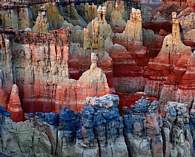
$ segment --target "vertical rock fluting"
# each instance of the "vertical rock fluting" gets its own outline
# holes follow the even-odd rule
[[[4,84],[0,87],[6,87],[8,94],[10,90],[9,80],[12,80],[12,74],[14,82],[19,86],[19,94],[21,98],[22,106],[25,112],[39,112],[60,111],[60,106],[62,107],[66,106],[72,109],[77,111],[81,110],[84,99],[88,96],[100,96],[109,93],[109,88],[106,77],[104,73],[100,68],[96,67],[98,63],[94,63],[97,58],[92,57],[92,68],[85,73],[83,75],[78,81],[69,79],[68,61],[69,51],[69,31],[64,29],[60,29],[46,33],[41,33],[27,32],[25,33],[19,32],[16,35],[15,40],[6,40],[6,42],[2,41],[2,58],[5,58],[4,62],[9,63],[5,65],[7,66],[2,66],[1,81]],[[6,73],[6,77],[11,77],[9,78],[5,78],[4,69]],[[4,45],[9,43],[10,41],[11,45],[6,45],[6,48]],[[2,102],[5,101],[3,97]],[[12,58],[12,63],[10,59],[10,58]],[[12,54],[9,52],[12,51]]]
[[[20,93],[21,93],[24,110],[29,112],[40,111],[50,111],[54,110],[55,106],[54,105],[56,93],[57,83],[65,82],[68,78],[68,53],[69,49],[68,34],[68,30],[61,29],[45,34],[39,34],[33,33],[21,34],[17,37],[20,42],[19,43],[15,42],[13,45],[13,55],[15,71],[14,75],[18,84],[20,88]]]
[[[120,116],[118,108],[119,101],[119,97],[115,95],[110,94],[100,97],[88,97],[86,100],[85,106],[80,113],[73,112],[69,109],[65,108],[58,113],[44,113],[28,114],[28,121],[17,123],[10,121],[8,117],[5,117],[5,111],[1,110],[0,114],[2,119],[0,137],[3,143],[0,143],[1,147],[3,153],[17,157],[24,155],[40,155],[50,157],[50,156],[93,157],[95,156],[100,157],[104,156],[109,157],[125,157],[129,156],[136,157],[152,157],[161,156],[192,157],[192,152],[194,152],[194,107],[189,113],[187,104],[172,102],[168,102],[166,105],[166,114],[163,116],[158,112],[159,108],[159,101],[153,101],[143,97],[135,103],[135,105],[131,108],[125,108],[122,116]]]
[[[7,36],[4,34],[0,34],[0,102],[1,106],[7,107],[6,106],[9,94],[11,90],[13,82],[13,75],[12,66],[13,68],[12,61],[11,46],[12,46],[10,41],[9,40],[8,36]]]
[[[1,136],[4,144],[3,147],[4,148],[2,152],[13,156],[18,157],[22,155],[40,155],[49,157],[52,156],[63,156],[67,157],[69,156],[74,157],[78,156],[83,157],[93,157],[95,156],[110,157],[114,156],[119,157],[127,157],[128,154],[123,135],[123,124],[122,119],[119,114],[118,106],[119,100],[118,96],[114,95],[106,95],[102,97],[91,97],[86,100],[86,104],[84,108],[80,114],[79,114],[68,109],[62,109],[60,113],[38,113],[33,117],[29,115],[29,120],[24,122],[16,123],[8,120],[10,119],[5,117],[4,124],[0,126],[4,131],[0,133],[1,135],[7,132],[10,132],[5,136]],[[16,133],[17,137],[13,138]],[[10,141],[13,144],[9,144]]]

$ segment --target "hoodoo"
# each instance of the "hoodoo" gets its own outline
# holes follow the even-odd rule
[[[0,0],[0,140],[0,156],[19,157],[128,157],[195,157],[195,4],[194,0],[75,0]]]
[[[22,121],[24,119],[23,115],[24,117],[23,110],[21,104],[21,102],[19,96],[18,86],[15,83],[12,87],[11,94],[9,100],[9,102],[7,106],[7,111],[11,113],[11,119],[16,122]]]

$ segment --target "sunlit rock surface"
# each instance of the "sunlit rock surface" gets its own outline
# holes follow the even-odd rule
[[[106,157],[111,156],[122,157],[131,156],[140,157],[144,156],[153,157],[193,157],[195,148],[194,118],[195,100],[195,63],[194,57],[195,49],[194,32],[195,26],[194,21],[194,4],[193,0],[181,1],[177,0],[155,1],[134,1],[130,3],[122,0],[112,1],[97,1],[79,4],[77,0],[68,5],[68,1],[48,2],[27,1],[7,1],[3,0],[0,4],[0,110],[1,117],[0,141],[0,153],[13,157],[29,156],[46,157],[59,156]]]

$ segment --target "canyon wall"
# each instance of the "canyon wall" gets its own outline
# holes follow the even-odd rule
[[[103,95],[109,93],[109,89],[105,75],[101,69],[97,67],[97,61],[96,54],[91,58],[92,64],[90,69],[84,73],[78,81],[69,78],[68,60],[69,54],[69,29],[60,29],[47,33],[33,33],[29,32],[25,33],[18,32],[13,40],[6,40],[12,44],[7,48],[8,52],[2,45],[2,63],[8,61],[6,65],[11,67],[2,66],[2,74],[1,83],[2,95],[1,97],[2,105],[6,107],[7,102],[3,94],[7,94],[8,98],[11,91],[12,85],[14,83],[18,84],[19,90],[18,96],[20,96],[22,107],[25,112],[36,112],[45,111],[43,112],[58,111],[65,106],[77,111],[79,111],[83,107],[84,99],[88,96]],[[10,72],[9,75],[4,76],[6,71]],[[2,41],[6,39],[2,37]],[[8,60],[10,56],[12,60]],[[12,98],[9,99],[16,99]]]
[[[146,15],[142,10],[132,8],[129,14],[129,20],[123,25],[118,25],[119,21],[125,20],[124,11],[124,3],[117,2],[115,7],[109,8],[109,3],[102,7],[98,7],[94,5],[85,5],[80,8],[75,5],[69,5],[70,10],[58,7],[55,3],[50,3],[45,5],[41,5],[36,9],[29,10],[33,13],[34,25],[30,26],[29,30],[12,32],[16,37],[10,36],[2,38],[2,45],[5,45],[7,39],[7,46],[3,52],[7,55],[6,59],[7,65],[2,67],[2,79],[3,84],[0,91],[3,106],[8,103],[8,98],[11,92],[12,84],[17,84],[19,88],[19,96],[24,110],[29,112],[42,111],[58,111],[65,106],[78,111],[82,109],[84,97],[89,96],[102,95],[112,91],[125,96],[141,92],[152,97],[158,97],[163,105],[170,100],[188,103],[190,105],[194,100],[193,74],[194,56],[191,49],[194,49],[193,33],[194,25],[194,14],[189,7],[182,9],[178,15],[172,12],[171,8],[164,8],[167,12],[168,18],[164,17],[164,12],[158,8],[154,11],[158,12],[151,18],[151,22],[156,15],[159,21],[161,16],[165,19],[161,21],[168,20],[169,26],[173,25],[171,30],[159,24],[157,29],[146,24],[144,19]],[[95,68],[90,69],[90,59],[92,52],[96,53],[99,59],[97,65],[92,63],[91,67],[95,65]],[[42,25],[44,28],[40,30],[38,25]],[[9,16],[13,22],[15,17]],[[59,27],[66,27],[68,28],[56,29]],[[89,18],[90,12],[94,14]],[[126,105],[131,104],[126,100]],[[84,19],[87,22],[81,24]],[[156,53],[151,52],[154,48]],[[110,18],[106,15],[110,13]],[[79,16],[84,15],[83,19]],[[27,14],[24,15],[28,18]],[[50,30],[55,28],[56,30]],[[7,94],[7,97],[3,96]]]
[[[118,107],[119,103],[119,98],[117,95],[109,94],[101,97],[88,97],[86,100],[86,104],[80,113],[71,110],[67,108],[62,109],[59,113],[46,113],[26,114],[27,121],[16,123],[10,120],[9,116],[6,111],[1,109],[0,116],[1,120],[0,129],[1,127],[0,137],[2,142],[0,144],[0,151],[6,155],[10,155],[15,157],[19,157],[23,155],[44,156],[50,157],[54,156],[73,157],[112,157],[113,155],[117,157],[126,157],[130,156],[135,157],[157,157],[169,156],[186,157],[193,157],[195,148],[193,144],[195,140],[194,131],[194,108],[189,112],[186,104],[174,102],[167,102],[167,111],[165,116],[159,115],[159,102],[150,100],[146,97],[143,97],[136,102],[132,108],[123,108],[123,116],[120,116]]]

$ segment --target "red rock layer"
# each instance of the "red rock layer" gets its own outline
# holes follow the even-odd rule
[[[12,88],[11,94],[9,100],[9,102],[7,106],[7,111],[11,113],[11,119],[16,122],[18,122],[24,120],[23,110],[22,109],[20,99],[18,93],[19,95],[18,90],[18,88],[16,84],[14,84]]]
[[[195,93],[195,56],[193,55],[192,55],[189,60],[188,62],[188,66],[186,71],[184,75],[182,77],[180,82],[179,83],[177,94],[177,100],[181,102],[184,102],[190,104],[194,101]]]
[[[90,64],[90,53],[89,53],[86,55],[80,55],[80,52],[78,52],[77,55],[69,55],[68,65],[69,71],[69,75],[71,79],[76,79],[77,81],[84,71],[85,72],[88,68],[89,70]],[[102,52],[98,52],[103,54],[98,55],[99,59],[98,62],[98,66],[105,72],[108,82],[109,86],[111,87],[113,86],[112,82],[113,76],[112,63],[112,59],[109,57],[108,59],[106,55],[105,57]]]
[[[147,64],[149,58],[148,58],[145,47],[140,45],[135,45],[131,42],[127,43],[126,41],[115,39],[115,41],[114,42],[122,45],[127,48],[126,49],[119,46],[115,45],[109,51],[110,56],[113,60],[113,86],[115,87],[116,91],[124,93],[130,93],[139,91],[143,91],[145,85],[145,81],[143,77],[144,72],[144,68]]]

